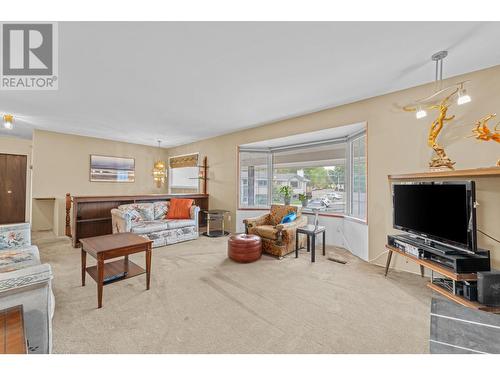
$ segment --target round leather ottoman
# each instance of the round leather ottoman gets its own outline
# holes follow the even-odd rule
[[[255,235],[239,234],[234,234],[229,237],[228,242],[228,257],[236,262],[244,263],[248,263],[253,262],[261,258],[262,250],[262,245],[261,238]]]

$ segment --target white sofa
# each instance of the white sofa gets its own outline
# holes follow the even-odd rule
[[[51,281],[53,277],[50,264],[41,264],[38,247],[31,245],[31,232],[29,223],[0,225],[0,310],[19,305],[23,305],[24,320],[29,353],[46,354],[51,352],[52,344],[52,320],[54,312],[54,299],[51,287]]]
[[[199,234],[199,227],[198,223],[199,207],[193,205],[190,209],[190,219],[164,219],[167,213],[169,208],[170,201],[158,201],[151,203],[138,203],[121,205],[116,209],[111,209],[112,219],[112,225],[113,233],[130,232],[140,235],[153,241],[152,247],[158,247],[198,238]]]

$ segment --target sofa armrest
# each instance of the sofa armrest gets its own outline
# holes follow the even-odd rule
[[[129,232],[131,231],[132,223],[131,216],[128,212],[117,209],[111,209],[112,221],[112,229],[113,233],[118,233]]]
[[[196,232],[200,231],[198,230],[199,226],[199,217],[200,207],[198,206],[193,205],[190,209],[190,215],[191,219],[195,221],[196,231]]]
[[[270,218],[270,214],[265,214],[260,216],[252,218],[247,218],[242,221],[245,225],[245,231],[248,235],[248,229],[251,228],[261,225],[264,225],[268,223]]]
[[[48,264],[40,264],[9,272],[0,273],[0,294],[12,290],[23,287],[49,282],[53,277],[50,265]]]

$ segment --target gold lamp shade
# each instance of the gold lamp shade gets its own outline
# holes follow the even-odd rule
[[[153,176],[153,179],[156,184],[158,188],[162,186],[162,184],[164,184],[166,180],[166,163],[160,159],[154,163],[154,164],[152,172]],[[161,140],[158,140],[158,148],[160,148],[161,144]]]

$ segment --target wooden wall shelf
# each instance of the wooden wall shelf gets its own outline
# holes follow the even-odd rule
[[[401,174],[394,174],[388,175],[388,180],[401,180],[424,179],[444,178],[455,177],[500,177],[500,167],[488,167],[486,168],[478,168],[472,169],[454,170],[446,171],[426,172],[415,173]]]

